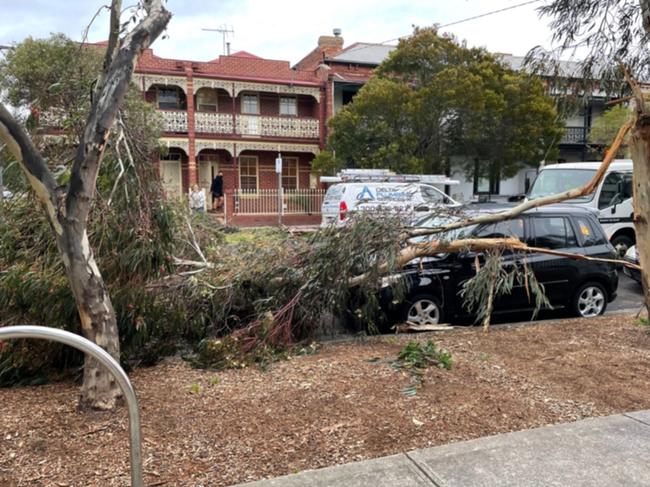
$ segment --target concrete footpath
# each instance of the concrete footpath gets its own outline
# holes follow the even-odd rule
[[[248,487],[293,487],[304,486],[319,487],[332,486],[355,487],[469,487],[560,486],[573,487],[650,486],[650,410],[599,418],[482,438],[375,459],[317,470],[306,471],[298,474],[245,484]]]

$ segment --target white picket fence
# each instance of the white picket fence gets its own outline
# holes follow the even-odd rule
[[[267,215],[274,214],[293,215],[304,215],[319,214],[325,194],[325,189],[297,189],[293,190],[281,189],[269,189],[247,190],[237,189],[226,195],[232,198],[234,213],[242,215]]]

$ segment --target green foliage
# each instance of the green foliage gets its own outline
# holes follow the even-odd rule
[[[648,318],[644,317],[639,317],[636,322],[636,323],[638,326],[649,327],[650,325],[650,321]]]
[[[93,85],[100,70],[102,61],[101,50],[96,48],[85,48],[61,34],[54,34],[48,39],[36,39],[29,37],[6,52],[5,57],[0,60],[0,86],[7,100],[12,106],[30,108],[32,115],[41,114],[52,109],[58,110],[63,116],[63,126],[78,132],[85,121]]]
[[[439,350],[433,340],[429,340],[423,345],[419,342],[410,341],[398,354],[398,362],[402,368],[409,369],[425,369],[430,366],[434,366],[450,370],[452,366],[452,355],[448,352],[443,350]]]
[[[630,109],[624,106],[618,105],[606,111],[593,122],[589,136],[589,141],[594,144],[607,146],[612,143],[619,130],[630,118]],[[624,157],[627,150],[627,143],[624,143],[619,150],[616,157]]]
[[[336,152],[336,159],[329,152],[319,162],[327,171],[344,167],[390,168],[399,172],[444,172],[452,158],[464,159],[466,172],[474,173],[476,159],[485,163],[479,165],[487,172],[496,172],[505,177],[511,176],[524,164],[532,165],[552,157],[555,144],[563,132],[553,100],[547,96],[540,80],[525,73],[514,72],[483,49],[468,49],[451,37],[439,35],[435,29],[416,29],[413,36],[401,41],[398,47],[376,71],[374,76],[359,92],[352,103],[345,107],[330,120],[332,131],[328,143],[330,150]]]
[[[543,284],[539,283],[534,274],[526,262],[525,256],[522,256],[522,267],[514,265],[504,265],[502,258],[502,251],[494,250],[486,253],[485,262],[478,264],[479,260],[477,256],[477,271],[474,277],[464,282],[460,293],[465,309],[476,316],[476,322],[489,323],[489,318],[492,312],[494,301],[500,296],[510,294],[514,286],[524,286],[530,300],[532,297],[535,301],[533,317],[543,308],[551,308],[550,302],[546,296]]]
[[[395,369],[407,371],[411,377],[411,384],[402,390],[403,395],[412,396],[417,395],[417,389],[423,385],[424,381],[424,372],[428,367],[433,366],[448,370],[452,369],[452,355],[448,351],[439,349],[432,340],[428,340],[423,346],[420,342],[411,341],[404,347],[400,351],[397,358],[392,365]]]

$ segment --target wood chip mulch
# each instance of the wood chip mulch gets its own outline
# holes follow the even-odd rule
[[[277,363],[265,372],[256,368],[215,372],[194,369],[179,359],[169,360],[155,367],[136,370],[131,375],[140,399],[143,418],[144,458],[148,486],[223,486],[387,455],[403,451],[589,417],[650,408],[650,329],[637,325],[633,316],[609,316],[590,320],[548,321],[538,325],[496,328],[485,334],[473,327],[433,335],[389,336],[326,344],[315,354]],[[0,390],[0,487],[36,486],[105,487],[129,485],[127,418],[124,408],[115,413],[81,412],[76,409],[77,386],[70,383]],[[413,397],[402,393],[413,381],[410,375],[389,365],[408,340],[425,341],[432,337],[453,354],[453,370],[427,369],[424,384]]]

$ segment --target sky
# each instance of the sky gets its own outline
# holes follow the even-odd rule
[[[168,0],[167,7],[173,14],[165,39],[158,39],[153,46],[155,54],[163,57],[201,61],[211,60],[223,53],[221,34],[201,29],[225,26],[235,31],[230,37],[232,52],[244,50],[262,57],[286,60],[294,64],[315,47],[319,35],[331,35],[333,28],[340,28],[346,45],[356,42],[371,42],[380,43],[410,34],[413,26],[441,25],[522,3],[526,0],[327,0],[323,1],[305,0]],[[84,30],[96,12],[107,0],[66,0],[59,2],[48,0],[0,0],[0,10],[3,18],[0,22],[0,46],[18,42],[28,36],[45,37],[54,32],[61,32],[76,40],[81,40]],[[538,45],[551,47],[551,35],[548,19],[540,19],[535,9],[549,0],[542,0],[536,3],[441,29],[466,41],[471,46],[482,46],[493,52],[525,55],[528,50]],[[104,10],[94,21],[88,33],[88,41],[93,42],[107,39],[108,13]],[[126,7],[136,1],[123,0]]]

